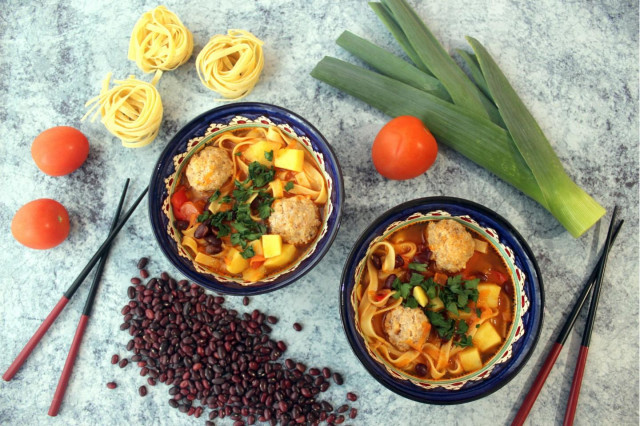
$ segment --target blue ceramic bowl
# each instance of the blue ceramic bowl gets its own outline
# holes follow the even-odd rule
[[[538,340],[543,318],[544,294],[541,275],[532,252],[521,236],[504,218],[487,208],[467,200],[445,197],[430,197],[410,201],[387,211],[365,230],[355,244],[344,266],[340,290],[341,315],[344,329],[349,342],[355,354],[373,377],[393,392],[419,402],[435,404],[454,404],[467,402],[486,396],[508,383],[522,368],[530,356]],[[483,369],[463,377],[446,381],[411,380],[377,360],[368,349],[358,329],[354,308],[353,290],[362,268],[362,262],[372,241],[408,223],[448,215],[485,235],[504,257],[520,294],[516,307],[516,320],[503,348]]]
[[[262,103],[235,103],[215,108],[202,114],[183,127],[171,140],[160,156],[152,175],[149,190],[149,214],[154,235],[161,249],[171,263],[189,279],[208,289],[219,293],[235,295],[253,295],[269,292],[285,287],[301,277],[315,266],[329,249],[337,233],[340,221],[344,192],[341,172],[337,159],[327,141],[316,128],[299,115],[280,107]],[[251,285],[244,285],[221,276],[196,270],[192,261],[179,254],[176,241],[170,236],[167,197],[172,176],[176,173],[177,158],[188,150],[187,145],[192,147],[195,141],[229,126],[247,125],[262,126],[270,124],[280,126],[314,151],[324,164],[325,173],[330,181],[329,190],[329,201],[331,208],[324,222],[324,226],[312,252],[293,267],[269,281],[255,283]]]

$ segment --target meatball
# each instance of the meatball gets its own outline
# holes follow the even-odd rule
[[[189,183],[196,191],[214,191],[220,188],[231,176],[233,172],[233,164],[228,154],[224,149],[208,146],[201,150],[192,157],[186,169],[185,173]]]
[[[411,349],[410,343],[415,346],[419,344],[421,338],[428,320],[426,316],[422,310],[418,308],[411,308],[398,306],[386,313],[384,320],[384,329],[388,337],[390,343],[400,350],[405,351]]]
[[[272,233],[279,234],[283,239],[287,243],[295,245],[303,245],[313,240],[317,233],[321,223],[319,217],[318,207],[309,198],[298,196],[299,197],[285,198],[275,201],[272,206],[273,210],[268,220],[269,226]]]
[[[457,272],[464,268],[467,262],[474,252],[475,246],[473,238],[463,225],[454,220],[446,219],[437,221],[430,222],[427,229],[428,233],[428,244],[429,248],[432,252],[437,267],[448,272]]]

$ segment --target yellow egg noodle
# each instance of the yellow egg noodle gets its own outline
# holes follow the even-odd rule
[[[100,113],[102,122],[110,133],[121,139],[122,145],[128,148],[139,148],[147,145],[157,137],[163,114],[163,108],[160,95],[155,85],[163,72],[158,70],[150,83],[138,80],[132,75],[127,80],[114,80],[115,86],[109,88],[112,73],[108,73],[103,82],[103,86],[100,95],[88,101],[85,107],[93,104],[83,118],[84,119],[95,111],[92,121]]]
[[[264,65],[264,59],[262,49],[263,42],[247,31],[230,29],[227,35],[217,35],[213,36],[198,55],[196,59],[196,68],[201,82],[210,89],[231,100],[236,100],[244,97],[251,91],[258,81]]]
[[[187,62],[193,52],[193,36],[176,15],[163,6],[159,6],[154,9],[143,14],[138,21],[133,29],[129,45],[128,58],[134,61],[143,72],[148,73],[157,70],[173,70]]]

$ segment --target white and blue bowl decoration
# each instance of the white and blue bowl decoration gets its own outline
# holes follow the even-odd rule
[[[505,385],[519,372],[529,358],[538,340],[543,320],[544,293],[541,275],[532,251],[519,233],[503,218],[488,208],[466,200],[448,197],[428,197],[407,202],[389,210],[374,221],[362,234],[354,245],[344,267],[340,287],[340,308],[344,330],[353,351],[370,374],[385,387],[402,396],[419,402],[442,405],[469,402],[488,395]],[[503,347],[481,370],[458,378],[440,381],[418,380],[404,375],[377,359],[374,353],[369,349],[360,333],[355,311],[354,288],[362,272],[363,262],[371,243],[401,227],[416,221],[433,219],[439,217],[449,217],[467,225],[484,235],[503,256],[512,275],[514,286],[520,288],[516,292],[516,311],[511,333]]]
[[[205,288],[222,294],[239,295],[253,295],[271,292],[291,284],[309,271],[319,262],[329,249],[338,231],[342,209],[344,193],[341,171],[336,157],[329,144],[319,131],[302,117],[281,107],[263,103],[246,102],[225,105],[208,111],[195,118],[180,130],[170,141],[160,156],[153,171],[149,188],[149,215],[154,235],[163,253],[176,268],[189,279]],[[319,236],[311,247],[300,260],[283,272],[259,282],[248,285],[239,280],[206,271],[193,262],[186,254],[184,248],[175,240],[175,229],[170,220],[169,191],[174,183],[176,173],[181,166],[182,161],[195,147],[221,132],[240,127],[270,126],[276,125],[301,142],[311,152],[322,168],[328,183],[329,199],[325,208],[325,219]]]

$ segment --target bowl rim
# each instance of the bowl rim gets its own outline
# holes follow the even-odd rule
[[[452,405],[470,402],[486,396],[500,389],[512,380],[521,370],[531,357],[540,336],[544,321],[544,307],[545,297],[543,281],[539,267],[531,249],[522,236],[509,222],[500,215],[492,210],[475,202],[460,198],[443,196],[434,196],[415,199],[400,204],[389,209],[377,217],[360,235],[353,245],[344,265],[339,289],[340,311],[342,326],[352,351],[370,375],[386,388],[397,394],[418,402],[437,405]],[[451,204],[475,211],[488,217],[507,230],[519,244],[536,276],[531,278],[534,286],[538,286],[539,306],[539,323],[533,337],[523,343],[523,351],[526,345],[526,351],[520,358],[515,353],[508,364],[516,360],[520,363],[512,370],[507,372],[504,377],[493,386],[461,399],[449,399],[443,400],[430,398],[418,394],[423,392],[428,394],[431,390],[421,389],[407,380],[406,383],[417,390],[413,393],[395,385],[397,380],[386,374],[378,372],[373,366],[378,362],[371,358],[367,353],[360,350],[357,343],[359,335],[354,336],[349,328],[347,315],[350,308],[350,294],[346,290],[351,280],[352,273],[358,261],[355,257],[369,237],[375,238],[378,233],[373,234],[380,225],[388,226],[391,222],[385,223],[393,216],[411,209],[418,209],[422,207],[427,211],[430,204]],[[406,217],[419,210],[405,213]],[[454,393],[459,391],[450,391],[446,393]]]
[[[156,242],[164,255],[174,267],[180,271],[185,277],[208,290],[223,294],[240,296],[262,294],[274,291],[291,284],[302,277],[317,265],[323,258],[329,250],[335,239],[339,230],[343,211],[344,191],[343,174],[337,157],[331,145],[321,132],[312,124],[302,116],[283,107],[271,104],[259,102],[237,102],[216,107],[206,111],[191,120],[177,131],[169,141],[159,156],[153,169],[149,185],[149,193],[148,208],[149,220]],[[169,154],[175,149],[175,145],[186,138],[191,138],[199,135],[192,134],[194,128],[206,120],[208,126],[215,118],[206,119],[213,114],[262,115],[269,117],[270,112],[284,116],[288,119],[276,119],[286,123],[293,127],[304,127],[306,131],[301,136],[306,136],[314,143],[326,147],[325,163],[332,165],[335,170],[334,187],[336,198],[333,207],[335,219],[331,227],[327,221],[327,234],[317,242],[326,241],[308,258],[309,262],[289,272],[288,276],[281,280],[276,279],[263,285],[254,285],[235,287],[231,287],[226,283],[219,282],[213,276],[205,277],[174,260],[175,255],[161,240],[160,230],[164,228],[156,214],[161,211],[161,203],[152,196],[159,189],[163,191],[165,176],[160,176],[163,163],[170,160]],[[258,110],[247,112],[248,108]]]

